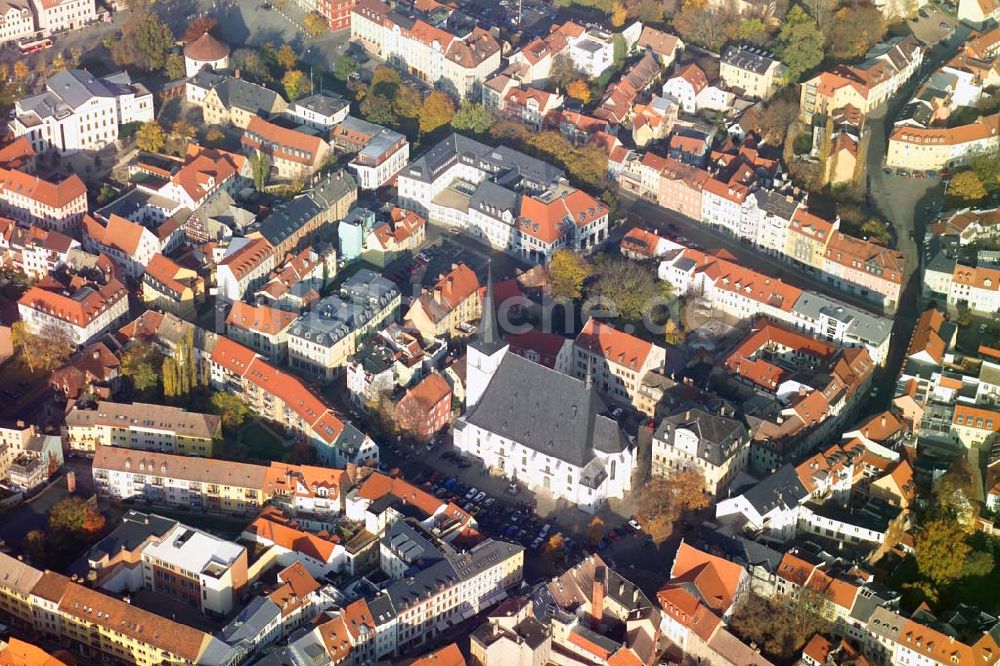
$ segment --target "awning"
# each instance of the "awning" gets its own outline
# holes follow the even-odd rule
[[[470,607],[463,611],[463,616],[466,620],[467,619],[471,618],[476,615],[476,611]]]

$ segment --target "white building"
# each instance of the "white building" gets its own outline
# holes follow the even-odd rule
[[[75,173],[57,183],[50,182],[28,173],[13,169],[0,169],[0,212],[23,225],[57,231],[69,235],[75,230],[88,210],[86,185]]]
[[[185,45],[183,51],[185,63],[186,77],[190,78],[206,67],[214,71],[224,70],[228,68],[230,51],[228,45],[212,36],[207,32]]]
[[[47,35],[79,28],[91,23],[97,19],[97,9],[95,0],[32,0],[32,4],[37,17],[38,29]]]
[[[5,0],[0,6],[0,44],[32,37],[36,31],[32,3],[28,0]]]
[[[479,459],[486,468],[499,471],[510,480],[524,483],[531,491],[549,493],[557,499],[564,499],[592,514],[610,497],[622,497],[630,488],[635,456],[634,448],[614,421],[603,413],[606,408],[591,385],[508,352],[509,346],[499,337],[490,282],[487,287],[479,339],[469,346],[467,361],[467,413],[455,424],[454,441],[459,452]]]
[[[320,91],[291,102],[284,114],[304,124],[317,129],[329,129],[345,120],[350,112],[350,102],[333,92]]]
[[[501,65],[501,48],[496,39],[487,31],[477,27],[467,34],[455,35],[439,25],[431,23],[432,17],[414,17],[378,0],[363,0],[351,11],[351,40],[358,42],[377,57],[392,64],[396,64],[411,74],[462,99],[479,99],[481,84]]]
[[[575,66],[589,78],[597,78],[612,65],[614,56],[614,48],[612,36],[607,33],[596,30],[589,30],[578,36],[569,40],[569,56]]]
[[[267,277],[275,267],[276,258],[274,248],[264,238],[233,238],[218,264],[216,277],[218,298],[230,301],[241,300],[246,294],[254,291],[263,284]]]
[[[15,103],[15,118],[11,125],[15,137],[26,136],[35,151],[55,150],[61,152],[74,152],[82,150],[99,150],[118,140],[119,127],[124,124],[154,120],[153,95],[140,84],[133,84],[127,73],[122,72],[103,78],[95,77],[85,70],[72,69],[59,72],[47,81],[45,92],[19,100]]]
[[[128,313],[128,292],[120,282],[112,277],[105,285],[89,283],[73,291],[54,291],[35,286],[31,287],[18,302],[19,316],[33,334],[44,334],[48,331],[55,330],[62,331],[76,346],[83,346],[103,333],[122,324]]]

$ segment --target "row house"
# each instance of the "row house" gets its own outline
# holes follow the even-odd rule
[[[71,254],[81,248],[81,243],[65,234],[55,231],[49,231],[37,226],[25,227],[18,226],[13,220],[0,218],[0,254],[3,258],[3,262],[13,266],[32,279],[39,280],[67,264]]]
[[[26,629],[69,646],[87,659],[97,661],[116,661],[143,666],[154,666],[164,663],[224,666],[232,661],[230,651],[225,644],[208,634],[139,607],[113,596],[91,589],[55,572],[42,572],[8,555],[1,555],[0,564],[8,574],[0,587],[0,605],[5,613]]]
[[[99,497],[119,501],[142,498],[155,504],[189,507],[211,512],[244,515],[257,515],[265,502],[264,483],[267,467],[204,457],[181,455],[129,449],[125,447],[97,445],[93,452],[92,467],[96,490]]]
[[[248,123],[240,142],[245,153],[249,155],[259,152],[268,158],[272,175],[282,179],[304,178],[317,172],[324,164],[329,154],[329,146],[322,138],[292,129],[286,128],[259,117],[254,117]]]
[[[22,171],[10,169],[0,169],[0,212],[23,226],[35,226],[48,230],[58,231],[69,235],[76,230],[87,211],[87,193],[85,184],[75,173],[58,182],[50,182]]]
[[[825,116],[837,109],[851,105],[866,115],[893,95],[919,70],[924,58],[924,49],[913,36],[894,38],[876,45],[866,55],[866,60],[856,65],[837,65],[831,70],[822,72],[802,84],[800,94],[800,115],[803,121],[812,122],[814,116]]]
[[[343,421],[316,396],[301,380],[272,366],[252,350],[224,337],[219,337],[208,359],[211,383],[218,390],[226,390],[242,397],[245,403],[261,417],[282,427],[288,432],[296,434],[314,447],[319,460],[328,465],[344,465],[348,462],[360,463],[378,459],[378,447],[370,438],[359,431],[352,424]]]
[[[184,455],[211,457],[216,451],[216,446],[221,439],[221,418],[215,415],[191,412],[175,407],[141,403],[117,403],[100,400],[93,409],[86,409],[73,404],[66,413],[64,429],[62,433],[68,449],[78,453],[93,454],[98,446],[117,446],[129,449]]]
[[[399,8],[395,8],[378,0],[362,0],[351,11],[351,38],[381,60],[401,66],[404,71],[461,99],[479,98],[481,84],[501,65],[501,47],[492,34],[478,27],[463,35],[456,35],[443,28],[430,16],[405,16]]]
[[[204,301],[207,292],[205,281],[195,270],[181,265],[162,254],[157,253],[150,259],[142,276],[141,298],[148,306],[158,308],[184,319],[193,320],[196,314],[197,305]]]
[[[822,270],[824,279],[847,291],[852,292],[873,300],[882,299],[883,309],[893,312],[898,308],[905,271],[905,260],[900,252],[835,231],[831,236],[823,257]]]
[[[239,301],[262,285],[275,266],[276,254],[273,245],[263,238],[234,238],[230,242],[216,269],[217,297],[232,302]]]
[[[448,337],[459,337],[473,329],[471,325],[481,317],[480,284],[474,271],[464,263],[452,266],[449,272],[441,274],[434,285],[423,290],[419,297],[412,303],[404,318],[406,322],[427,338]]]
[[[38,30],[49,35],[81,28],[98,20],[96,0],[32,0],[32,6],[37,17]]]
[[[36,30],[32,3],[28,0],[8,0],[0,10],[0,44],[5,44],[9,42],[18,42],[34,37]]]
[[[1000,113],[981,117],[970,123],[956,127],[924,127],[896,126],[890,134],[886,163],[889,167],[920,171],[938,171],[948,169],[957,169],[967,166],[974,157],[997,154],[997,137],[1000,130]]]
[[[255,305],[240,301],[233,303],[226,318],[226,333],[228,337],[257,351],[275,363],[283,363],[287,360],[288,350],[288,331],[299,317],[297,313],[276,308],[263,304]]]

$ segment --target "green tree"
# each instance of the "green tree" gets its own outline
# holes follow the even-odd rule
[[[640,0],[635,8],[635,18],[644,24],[662,22],[664,18],[664,11],[662,2],[655,0]]]
[[[303,72],[299,70],[289,70],[282,76],[282,85],[287,97],[289,101],[293,101],[299,98],[306,90],[308,84],[308,80]]]
[[[947,194],[951,197],[959,200],[965,202],[973,203],[981,200],[987,196],[987,190],[978,176],[975,171],[964,171],[954,176],[950,182],[947,189]]]
[[[160,70],[165,67],[168,53],[174,44],[173,36],[169,28],[154,11],[148,8],[139,7],[131,10],[123,26],[122,36],[112,45],[111,52],[112,58],[116,65],[134,67],[149,71]]]
[[[420,94],[415,87],[409,86],[401,86],[396,89],[396,94],[392,101],[392,108],[393,112],[398,118],[409,119],[411,120],[416,119],[421,115],[423,103]]]
[[[583,285],[590,274],[590,267],[585,258],[571,250],[559,249],[553,255],[548,268],[548,279],[551,296],[556,299],[566,299],[575,300],[581,297]]]
[[[393,111],[393,98],[379,93],[372,93],[369,88],[369,93],[365,96],[360,105],[360,110],[363,116],[370,122],[381,125],[395,126],[398,121]]]
[[[153,119],[142,124],[136,135],[136,146],[141,150],[152,153],[160,152],[164,147],[166,140],[166,136],[163,129],[158,122]]]
[[[824,38],[815,21],[798,5],[794,5],[786,16],[777,39],[776,54],[787,67],[786,80],[790,82],[797,82],[804,73],[815,67],[823,60],[824,54],[823,48]]]
[[[597,298],[603,306],[614,306],[622,317],[629,319],[639,319],[645,315],[651,315],[665,304],[665,299],[670,295],[669,284],[658,279],[653,266],[612,256],[603,256],[593,263],[595,278],[588,292],[588,298]]]
[[[303,22],[303,25],[306,35],[311,38],[315,38],[321,35],[328,30],[329,24],[322,14],[317,11],[311,11],[306,16]]]
[[[769,36],[766,24],[759,18],[750,18],[742,19],[736,27],[734,38],[735,40],[760,45],[764,44],[768,41]]]
[[[419,126],[421,134],[428,134],[445,125],[450,124],[455,112],[455,108],[450,96],[441,91],[433,91],[424,100],[419,119]]]
[[[602,148],[594,143],[582,146],[575,147],[563,163],[571,178],[588,187],[597,189],[607,180],[608,156]]]
[[[249,413],[249,409],[241,397],[234,394],[223,391],[213,392],[210,403],[213,412],[221,416],[222,420],[223,426],[231,430],[235,430],[241,426]]]
[[[996,190],[1000,185],[1000,143],[994,147],[994,152],[973,157],[970,162],[970,167],[982,183],[987,191]]]
[[[334,68],[333,72],[336,79],[345,82],[349,80],[351,74],[357,70],[357,61],[349,54],[345,53],[337,57],[334,62]]]
[[[966,561],[972,550],[965,540],[966,535],[961,525],[952,520],[944,519],[933,519],[925,522],[921,529],[914,534],[914,546],[919,573],[937,587],[948,584],[961,576]]]
[[[122,356],[120,373],[129,379],[134,390],[140,393],[147,394],[155,389],[159,384],[163,360],[163,356],[155,346],[144,340],[134,340]]]
[[[268,156],[262,152],[258,150],[250,156],[249,161],[252,175],[255,187],[258,191],[262,191],[268,182],[270,175],[271,164]]]
[[[186,68],[184,59],[182,55],[178,53],[172,53],[167,56],[165,70],[167,77],[171,80],[178,80],[186,77]]]
[[[483,104],[473,103],[465,101],[455,113],[452,119],[452,128],[458,131],[466,131],[480,135],[486,134],[494,123],[494,119],[491,113]]]

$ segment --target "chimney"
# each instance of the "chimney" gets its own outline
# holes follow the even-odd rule
[[[603,619],[603,609],[605,589],[604,588],[604,582],[605,568],[599,567],[595,570],[592,594],[592,608],[591,613],[595,624],[600,623]]]
[[[235,68],[233,74],[234,78],[239,79],[240,79],[240,70],[239,68]]]
[[[882,427],[885,428],[887,422],[886,415],[883,413],[880,420],[881,424]]]

